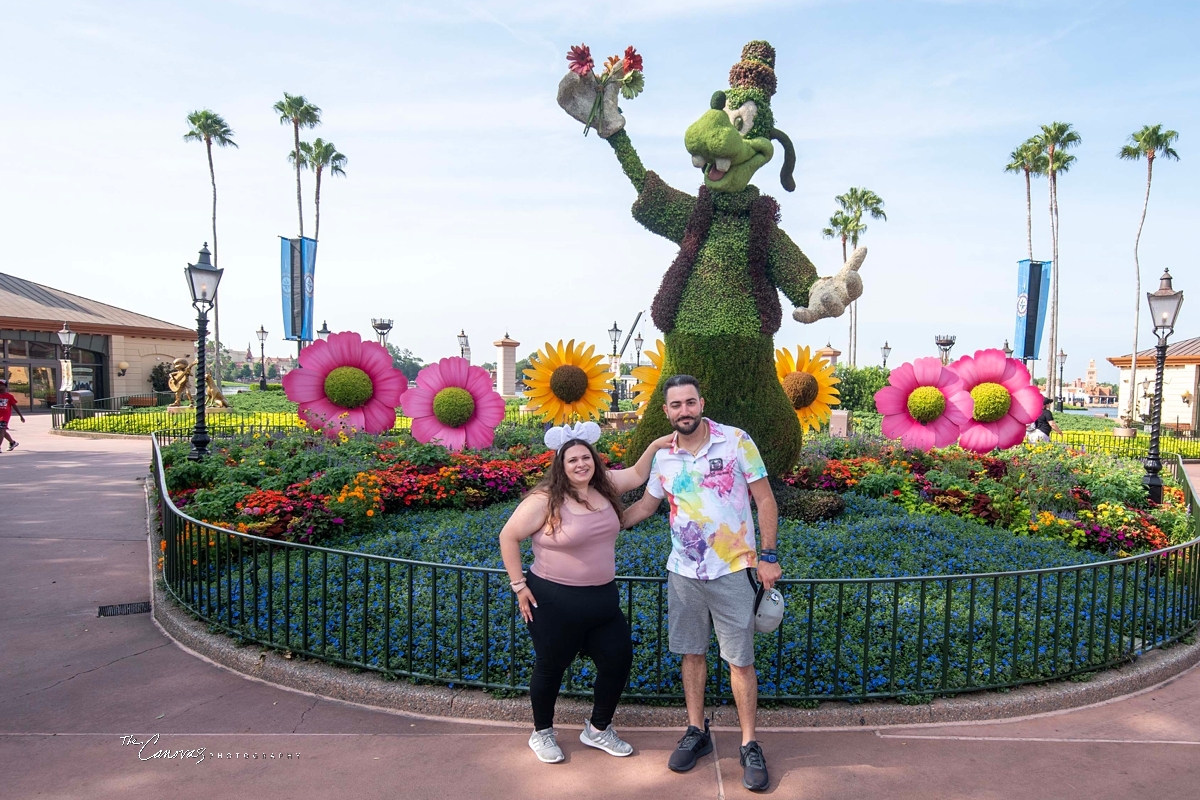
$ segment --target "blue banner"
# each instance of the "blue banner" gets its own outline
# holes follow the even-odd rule
[[[292,239],[281,237],[281,286],[284,332],[284,338],[290,340],[313,341],[313,312],[316,240],[305,237]]]
[[[1013,357],[1024,360],[1038,360],[1049,297],[1052,262],[1033,261],[1026,259],[1018,262],[1018,287],[1016,326]]]

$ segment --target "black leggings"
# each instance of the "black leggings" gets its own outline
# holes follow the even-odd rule
[[[597,674],[594,684],[594,701],[591,723],[598,730],[607,729],[612,720],[620,695],[624,691],[632,664],[632,645],[629,625],[620,608],[616,581],[600,586],[570,586],[545,580],[530,571],[525,577],[538,605],[528,626],[536,654],[536,661],[530,683],[530,694],[536,730],[553,727],[554,711],[564,673],[578,654],[590,657],[596,665]]]

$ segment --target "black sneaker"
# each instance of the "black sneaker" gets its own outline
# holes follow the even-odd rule
[[[769,778],[762,749],[756,741],[752,741],[740,748],[740,762],[744,769],[743,786],[752,791],[763,791],[767,789],[769,784]]]
[[[712,752],[713,748],[708,721],[706,718],[703,731],[695,726],[689,725],[684,735],[671,755],[668,764],[670,770],[678,772],[685,772],[693,768],[699,758]]]

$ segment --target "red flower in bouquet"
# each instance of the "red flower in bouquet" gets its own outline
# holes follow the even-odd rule
[[[569,70],[582,76],[586,76],[592,72],[594,66],[594,62],[587,44],[582,44],[579,46],[572,46],[567,55],[567,59],[569,63]]]
[[[628,46],[625,51],[622,67],[625,74],[628,74],[634,71],[643,71],[643,59],[641,55],[637,53],[633,46]]]

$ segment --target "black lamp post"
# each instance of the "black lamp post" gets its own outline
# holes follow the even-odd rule
[[[457,341],[460,348],[460,357],[465,358],[467,357],[467,353],[469,349],[469,338],[465,333],[465,329],[460,329],[460,333],[457,337]]]
[[[194,401],[196,418],[189,460],[200,461],[208,455],[208,445],[211,440],[207,432],[205,416],[206,398],[206,354],[207,314],[214,304],[223,270],[213,267],[206,242],[201,250],[196,264],[189,264],[185,269],[193,305],[198,310],[197,327],[198,346],[196,391]]]
[[[63,348],[63,360],[69,365],[65,368],[70,370],[71,354],[71,350],[76,340],[77,333],[70,330],[68,325],[65,321],[62,330],[57,332],[58,337]],[[64,390],[65,398],[65,405],[69,408],[73,408],[73,401],[71,395],[71,385]]]
[[[633,341],[636,352],[636,367],[640,367],[640,353],[643,347],[644,339],[639,332]]]
[[[1009,344],[1008,340],[1006,338],[1003,344],[1002,350],[1005,354],[1006,358],[1011,358],[1013,354],[1014,350]]]
[[[260,329],[255,332],[260,342],[261,373],[259,387],[261,391],[267,391],[267,381],[265,363],[265,342],[269,334],[261,324]]]
[[[371,323],[374,330],[376,331],[379,343],[386,347],[388,333],[389,333],[393,326],[391,319],[379,318],[372,318]]]
[[[881,348],[882,362],[882,366],[886,369],[887,360],[892,350],[889,345],[885,339],[885,344]]]
[[[322,326],[317,332],[318,338],[322,341],[326,341],[331,332],[327,326],[327,324],[324,320]]]
[[[1159,474],[1162,467],[1160,459],[1160,431],[1164,373],[1167,350],[1167,339],[1172,332],[1183,301],[1183,291],[1174,291],[1169,270],[1165,270],[1160,280],[1160,288],[1152,293],[1146,293],[1157,338],[1155,387],[1151,405],[1150,436],[1149,451],[1144,463],[1146,474],[1143,479],[1150,501],[1156,504],[1161,503],[1163,482]]]
[[[1061,413],[1064,407],[1063,384],[1063,374],[1065,363],[1067,359],[1067,355],[1061,348],[1056,357],[1059,368],[1058,395],[1057,402],[1057,411]]]
[[[619,363],[617,359],[618,354],[617,347],[622,332],[615,321],[613,327],[608,331],[613,347],[613,360],[614,374],[612,382],[613,386],[611,394],[611,400],[610,411],[614,412],[619,412],[618,391],[618,383],[620,375]]]
[[[956,341],[956,335],[935,335],[935,342],[941,354],[941,363],[946,366],[949,362],[949,354]]]

